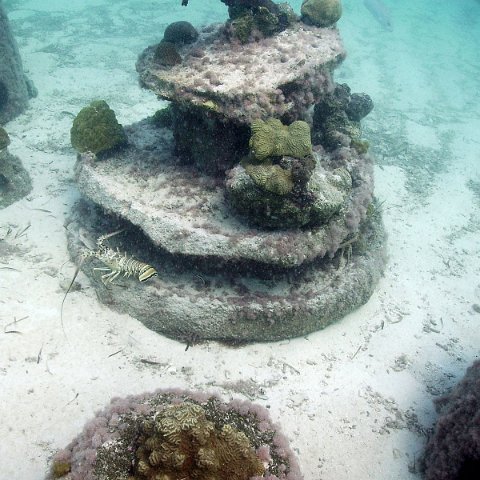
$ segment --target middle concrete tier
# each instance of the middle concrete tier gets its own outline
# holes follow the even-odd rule
[[[141,229],[155,245],[171,253],[210,259],[213,265],[217,262],[265,263],[280,268],[290,268],[335,252],[346,238],[355,233],[360,222],[364,217],[373,195],[372,163],[370,157],[348,150],[348,155],[337,154],[338,158],[324,152],[316,154],[319,167],[326,172],[340,166],[347,168],[352,176],[354,186],[340,213],[334,215],[328,223],[321,227],[275,231],[249,226],[244,218],[240,217],[233,212],[225,198],[225,178],[208,176],[199,172],[195,167],[182,164],[173,152],[174,146],[171,131],[164,129],[156,128],[148,119],[126,128],[129,146],[107,159],[97,160],[90,154],[80,155],[76,165],[76,178],[81,193],[106,210],[126,220]]]

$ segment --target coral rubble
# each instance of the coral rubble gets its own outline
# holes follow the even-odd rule
[[[279,427],[271,422],[268,411],[262,407],[251,403],[234,401],[225,404],[217,397],[200,393],[175,390],[159,390],[153,393],[113,399],[108,407],[98,413],[85,427],[82,433],[65,448],[54,456],[47,480],[59,479],[70,480],[180,480],[186,478],[197,480],[223,479],[242,480],[268,478],[272,480],[299,480],[303,478],[299,470],[297,461]]]

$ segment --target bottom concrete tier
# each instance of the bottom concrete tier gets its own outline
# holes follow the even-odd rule
[[[6,149],[0,152],[0,209],[6,207],[28,195],[32,189],[32,183],[29,175],[23,166],[21,161],[17,156],[10,154]]]
[[[94,255],[83,261],[81,267],[92,283],[100,300],[117,311],[130,314],[154,331],[188,343],[211,339],[231,343],[275,341],[305,335],[321,329],[344,316],[368,301],[383,271],[385,264],[385,235],[380,211],[373,209],[355,241],[345,246],[333,259],[316,262],[297,268],[286,270],[275,270],[266,265],[255,263],[225,263],[221,271],[212,271],[207,257],[199,261],[195,258],[169,254],[152,245],[141,231],[117,218],[109,216],[92,203],[80,201],[75,208],[68,229],[68,243],[70,252],[77,264],[82,260],[82,252],[97,249],[95,243],[100,236],[122,229],[120,233],[107,239],[104,244],[116,252],[115,257],[120,258],[125,254],[152,265],[159,274],[142,283],[133,275],[128,278],[120,276],[112,283],[102,283],[101,275],[109,272],[97,270],[107,265]]]

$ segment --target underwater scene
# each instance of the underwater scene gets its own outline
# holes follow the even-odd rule
[[[0,0],[0,414],[0,480],[386,480],[472,480],[480,477],[480,1],[476,0],[78,0]]]

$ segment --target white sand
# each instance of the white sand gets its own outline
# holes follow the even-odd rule
[[[41,480],[51,455],[78,434],[86,421],[111,398],[167,386],[216,391],[227,397],[249,398],[269,407],[274,420],[280,422],[297,452],[306,479],[341,480],[414,480],[418,457],[434,419],[433,398],[451,388],[480,352],[480,316],[471,306],[480,302],[480,200],[466,184],[470,180],[480,182],[479,146],[480,108],[473,92],[479,92],[480,62],[475,43],[480,27],[479,3],[467,0],[440,13],[437,0],[390,2],[395,31],[386,33],[359,1],[345,0],[341,27],[349,55],[336,80],[348,82],[354,91],[365,91],[373,97],[377,107],[365,122],[365,132],[380,160],[376,172],[377,196],[384,202],[384,219],[389,235],[389,261],[386,273],[368,304],[329,328],[304,338],[272,344],[260,344],[234,349],[211,342],[189,348],[155,334],[127,315],[120,315],[99,304],[86,278],[79,274],[82,290],[69,294],[65,306],[65,339],[60,322],[61,286],[70,280],[75,267],[67,255],[64,223],[73,202],[79,197],[71,174],[76,155],[68,143],[72,115],[94,98],[105,98],[125,125],[151,114],[161,105],[152,95],[138,87],[134,64],[138,51],[159,39],[168,22],[187,18],[198,24],[220,19],[226,12],[218,0],[193,0],[182,10],[179,0],[145,2],[94,0],[56,1],[28,0],[6,2],[26,67],[40,93],[26,113],[6,126],[12,140],[10,151],[20,157],[34,180],[34,191],[25,199],[0,212],[0,239],[9,226],[13,232],[0,245],[17,246],[9,257],[0,252],[0,479]],[[160,362],[159,366],[142,363],[142,358]]]

